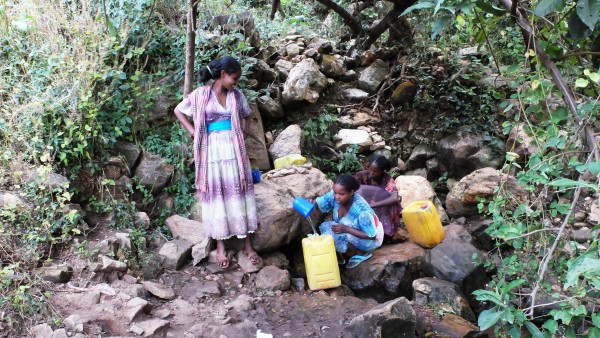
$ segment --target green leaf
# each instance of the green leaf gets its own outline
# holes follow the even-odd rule
[[[536,7],[534,11],[534,15],[541,17],[545,16],[546,15],[555,11],[560,11],[564,8],[566,4],[566,0],[541,0]]]
[[[434,15],[437,14],[437,13],[439,10],[444,1],[445,0],[436,0],[436,5],[434,11]]]
[[[600,172],[600,161],[594,161],[596,162],[591,162],[586,164],[577,166],[576,168],[578,172],[582,173],[588,170],[593,176],[597,176]]]
[[[591,30],[590,30],[585,23],[583,23],[576,11],[572,11],[568,19],[568,25],[569,35],[572,39],[577,40],[588,36],[591,34]]]
[[[593,322],[595,326],[600,328],[600,313],[596,312],[597,313],[592,314],[591,319],[592,317],[592,322]]]
[[[546,329],[552,333],[555,333],[558,328],[558,323],[557,321],[553,319],[549,319],[541,326]]]
[[[528,321],[527,321],[524,323],[527,328],[534,338],[544,338],[544,334],[532,323]]]
[[[477,290],[472,293],[476,296],[476,300],[483,301],[490,301],[500,306],[504,306],[504,305],[501,300],[500,295],[494,292],[486,290]]]
[[[501,317],[503,313],[502,311],[498,311],[494,308],[486,310],[485,310],[480,313],[478,320],[478,325],[480,330],[483,331],[489,328],[498,322],[498,321]]]
[[[508,293],[509,291],[522,284],[526,282],[525,281],[524,279],[518,279],[513,281],[512,281],[502,288],[502,289],[504,293]]]
[[[477,0],[476,3],[476,7],[487,13],[497,16],[501,16],[505,14],[507,12],[503,9],[501,9],[494,6],[488,2],[483,0]]]
[[[507,332],[511,338],[520,338],[521,336],[521,331],[518,327],[512,326],[507,329]]]
[[[593,72],[593,73],[588,74],[588,76],[593,82],[598,83],[600,82],[600,76],[597,72]]]
[[[433,24],[432,29],[432,39],[435,39],[436,36],[440,35],[444,28],[448,25],[452,18],[452,16],[448,15],[439,15]]]
[[[548,183],[548,185],[561,188],[569,188],[580,187],[589,188],[595,191],[597,191],[600,189],[597,186],[584,181],[579,180],[577,181],[565,178],[560,178]]]
[[[566,108],[561,106],[562,107],[558,107],[555,111],[550,114],[551,119],[553,123],[558,124],[562,122],[567,120],[569,116],[569,112]]]
[[[586,87],[589,83],[590,82],[586,79],[582,78],[578,78],[575,83],[575,86],[581,88],[582,88]]]
[[[576,284],[580,276],[583,275],[587,276],[592,275],[598,276],[600,273],[600,260],[593,258],[589,256],[579,256],[573,263],[570,267],[567,273],[566,278],[566,282],[564,286],[564,290]]]
[[[422,9],[431,8],[435,6],[435,4],[431,2],[419,2],[409,7],[403,11],[400,15],[401,16],[403,16],[417,9]]]
[[[598,21],[600,10],[600,2],[597,0],[577,0],[576,10],[577,14],[581,20],[589,29],[593,31],[595,26]]]

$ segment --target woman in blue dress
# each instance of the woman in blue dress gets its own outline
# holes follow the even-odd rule
[[[372,256],[371,252],[382,245],[384,235],[383,226],[366,200],[356,193],[360,186],[357,180],[350,175],[342,174],[335,179],[333,189],[324,195],[315,199],[316,204],[322,212],[333,211],[333,221],[324,222],[320,226],[321,234],[329,234],[333,236],[336,250],[340,264],[345,264],[345,258],[349,258],[346,268],[352,269]]]

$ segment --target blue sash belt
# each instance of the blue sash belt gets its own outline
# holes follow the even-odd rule
[[[213,122],[208,124],[208,132],[226,130],[231,130],[231,120],[223,120],[221,121]]]

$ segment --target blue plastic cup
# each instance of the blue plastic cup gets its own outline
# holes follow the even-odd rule
[[[256,169],[257,170],[253,170],[252,173],[253,183],[259,183],[261,180],[261,175],[260,170]]]
[[[296,197],[293,202],[292,204],[296,211],[302,215],[303,217],[308,218],[314,209],[315,205],[307,200],[301,197]]]

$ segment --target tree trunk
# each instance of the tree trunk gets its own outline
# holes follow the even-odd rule
[[[186,46],[186,57],[185,66],[184,85],[183,94],[185,98],[193,90],[194,80],[194,69],[195,41],[195,33],[197,14],[197,0],[189,0],[189,10],[187,14],[187,23]]]

